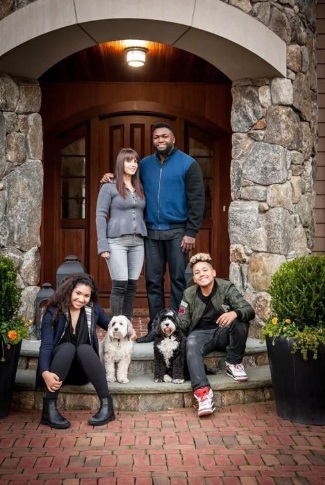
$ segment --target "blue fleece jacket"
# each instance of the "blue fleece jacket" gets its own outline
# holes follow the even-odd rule
[[[140,174],[146,198],[146,221],[148,229],[159,230],[168,230],[175,227],[185,226],[186,230],[184,234],[195,237],[202,223],[205,199],[203,177],[199,164],[191,157],[176,148],[175,148],[162,164],[157,154],[153,154],[141,160],[140,165]]]

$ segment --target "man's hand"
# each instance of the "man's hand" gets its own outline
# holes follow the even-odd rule
[[[235,311],[231,311],[229,312],[223,313],[217,320],[217,325],[218,323],[220,327],[226,327],[232,323],[237,317],[237,313]]]
[[[105,173],[100,181],[100,183],[110,183],[112,182],[114,178],[114,174],[110,173]]]
[[[181,245],[182,251],[187,253],[191,251],[191,250],[195,248],[195,238],[188,236],[184,236],[182,240]]]

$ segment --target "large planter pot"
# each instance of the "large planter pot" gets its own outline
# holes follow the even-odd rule
[[[273,338],[267,337],[266,340],[272,381],[276,405],[277,414],[284,419],[300,423],[314,425],[325,425],[325,380],[324,376],[325,366],[325,345],[319,345],[318,357],[316,360],[311,357],[306,361],[304,361],[300,352],[292,353],[294,339],[280,338],[276,338],[273,345]]]
[[[19,359],[21,347],[21,342],[17,344],[12,346],[8,349],[4,345],[4,361],[0,361],[0,419],[4,418],[9,415],[11,401]]]

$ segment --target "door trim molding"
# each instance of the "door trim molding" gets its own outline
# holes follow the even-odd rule
[[[203,117],[198,116],[191,111],[183,109],[170,105],[148,101],[129,101],[125,101],[109,103],[95,106],[77,113],[55,124],[51,127],[46,127],[47,134],[55,135],[69,130],[79,125],[87,122],[91,119],[98,118],[100,119],[108,117],[135,114],[145,114],[157,116],[162,116],[171,120],[171,121],[177,118],[181,118],[202,129],[210,134],[222,136],[231,134],[231,128],[227,129],[212,122]]]

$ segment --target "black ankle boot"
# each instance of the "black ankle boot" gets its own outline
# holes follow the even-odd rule
[[[101,403],[100,409],[98,411],[94,416],[88,420],[88,424],[94,426],[100,426],[106,424],[111,421],[115,420],[115,416],[114,412],[112,399],[111,396],[109,397],[100,399]]]
[[[63,417],[58,411],[56,405],[56,399],[43,399],[43,407],[41,419],[41,424],[47,425],[53,428],[58,429],[65,429],[70,427],[70,422]]]
[[[136,339],[137,344],[138,343],[142,343],[153,342],[155,338],[155,333],[153,328],[153,324],[151,320],[150,320],[148,324],[148,331],[147,335],[144,336]]]

